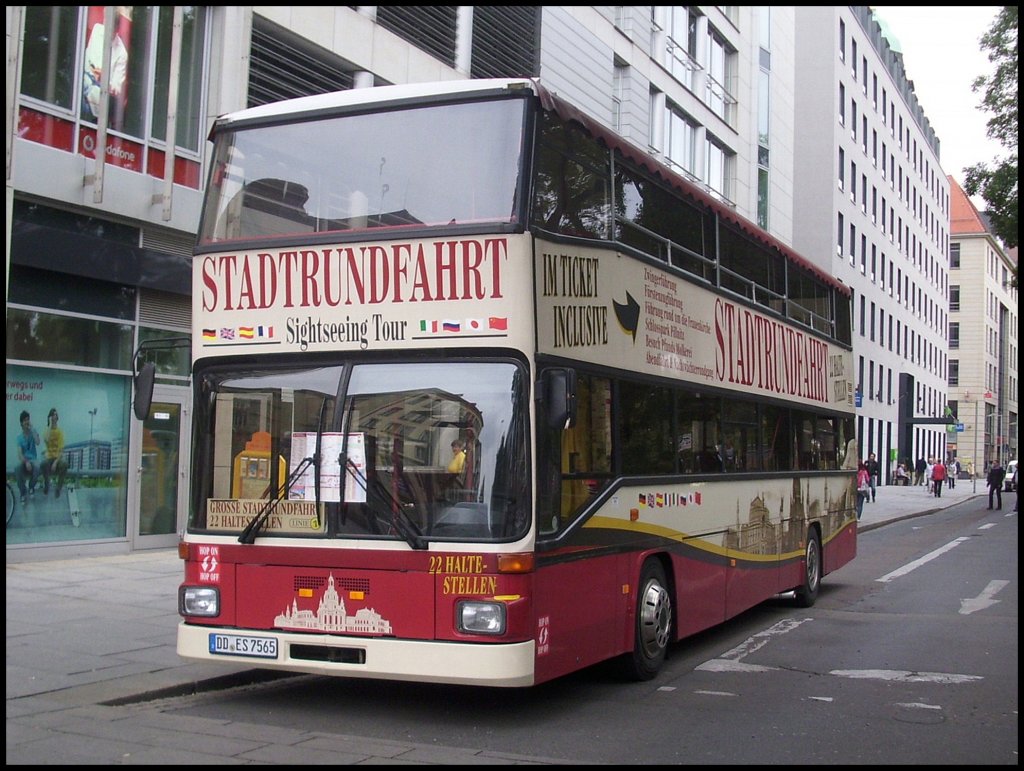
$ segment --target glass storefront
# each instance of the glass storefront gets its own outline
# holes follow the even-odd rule
[[[31,547],[123,542],[135,547],[167,545],[151,538],[156,535],[173,536],[183,515],[176,483],[188,448],[181,441],[182,410],[188,401],[189,348],[156,349],[146,356],[157,365],[158,379],[168,404],[143,424],[132,414],[134,355],[140,341],[187,337],[189,300],[185,296],[25,265],[25,242],[15,237],[6,309],[6,481],[8,488],[7,546],[10,552]],[[113,251],[125,252],[137,238],[126,225],[106,227],[102,219],[15,202],[14,230],[76,230],[75,251],[80,269]],[[106,238],[83,236],[92,231],[103,231]],[[59,261],[64,250],[58,247],[50,256]]]

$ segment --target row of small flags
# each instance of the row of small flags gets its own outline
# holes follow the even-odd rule
[[[642,507],[662,507],[696,505],[701,505],[702,501],[702,493],[698,491],[687,494],[675,493],[640,493],[638,496],[638,504]]]
[[[508,327],[508,319],[504,317],[490,317],[486,319],[444,320],[420,320],[420,331],[433,333],[442,332],[455,333],[465,331],[482,331],[486,330],[507,331]]]
[[[420,331],[436,333],[440,332],[455,333],[466,331],[508,331],[508,317],[488,317],[487,319],[443,320],[420,320]],[[218,329],[212,328],[203,328],[202,333],[203,340],[232,340],[271,339],[275,336],[273,326],[256,325],[256,326],[224,327]]]
[[[202,332],[202,336],[204,340],[216,340],[255,339],[259,338],[270,339],[274,338],[274,328],[270,326],[259,325],[255,326],[227,327],[216,329],[203,328]]]

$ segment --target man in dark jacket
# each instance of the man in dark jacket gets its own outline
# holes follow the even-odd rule
[[[914,484],[915,486],[927,484],[927,480],[924,479],[927,468],[927,463],[923,457],[919,457],[916,462],[915,467],[915,475]]]
[[[1001,509],[1002,505],[1001,494],[1005,475],[1005,471],[1000,464],[999,460],[995,459],[987,475],[987,484],[989,489],[988,496],[988,509],[993,509],[993,495],[994,493],[997,503],[996,509]]]

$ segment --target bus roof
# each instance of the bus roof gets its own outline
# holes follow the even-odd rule
[[[497,79],[468,79],[359,88],[301,97],[269,103],[223,115],[216,120],[214,129],[231,128],[238,124],[287,117],[313,117],[318,114],[348,107],[374,106],[383,107],[398,105],[410,101],[420,102],[432,98],[446,98],[464,95],[485,95],[489,92],[497,95],[516,90],[530,89],[536,92],[540,85],[528,79]]]
[[[563,120],[577,122],[611,149],[616,150],[633,163],[643,168],[679,192],[710,208],[720,217],[754,239],[782,254],[785,258],[816,276],[820,280],[848,297],[852,290],[836,278],[763,229],[664,164],[645,150],[635,145],[543,86],[537,78],[493,78],[489,79],[467,79],[382,86],[344,90],[269,103],[223,115],[215,121],[210,138],[220,130],[237,128],[250,123],[273,122],[282,118],[303,120],[345,109],[372,106],[380,108],[396,107],[409,102],[422,103],[433,99],[444,100],[466,95],[483,96],[491,95],[498,96],[529,90],[538,96],[544,108],[556,112]]]

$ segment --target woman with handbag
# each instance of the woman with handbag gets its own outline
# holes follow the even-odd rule
[[[864,503],[871,495],[871,488],[870,475],[865,462],[861,461],[858,465],[857,478],[856,476],[857,491],[856,508],[858,521],[862,518]]]

